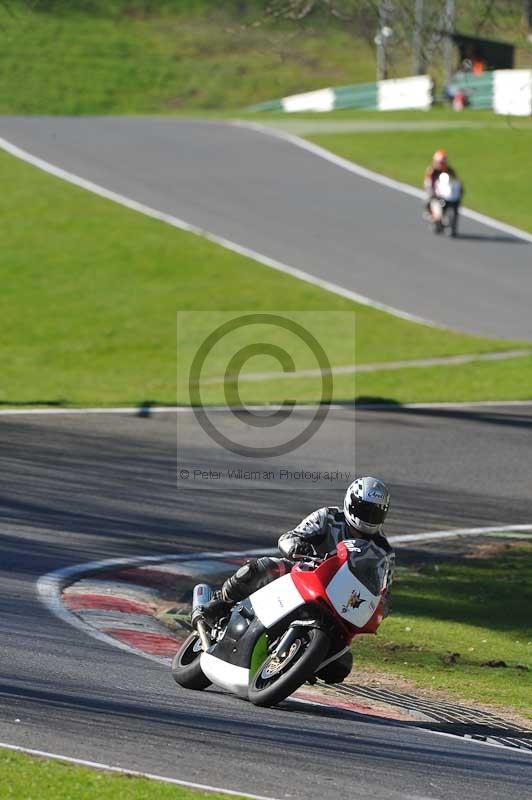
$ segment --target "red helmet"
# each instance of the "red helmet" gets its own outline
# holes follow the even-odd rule
[[[447,166],[448,156],[447,152],[443,149],[438,149],[434,154],[432,160],[433,167],[437,168],[441,168]]]

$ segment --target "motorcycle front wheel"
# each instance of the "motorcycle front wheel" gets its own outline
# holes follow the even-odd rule
[[[282,659],[272,654],[264,661],[255,674],[248,689],[248,695],[251,702],[258,706],[272,706],[282,701],[290,695],[304,683],[313,676],[317,668],[325,658],[330,644],[329,638],[325,632],[318,628],[302,628],[298,631],[298,635]]]
[[[211,685],[211,681],[204,675],[200,665],[200,657],[203,652],[198,634],[194,631],[183,643],[174,657],[172,664],[172,674],[175,681],[181,686],[188,689],[197,690],[202,690]]]

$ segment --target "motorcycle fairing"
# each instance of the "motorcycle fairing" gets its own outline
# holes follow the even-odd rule
[[[380,595],[375,595],[357,578],[351,572],[348,563],[344,563],[327,586],[327,596],[338,614],[356,628],[363,628],[369,621],[380,604]]]
[[[254,617],[249,599],[235,605],[231,615],[230,620],[221,639],[211,646],[208,652],[202,653],[200,662],[203,672],[213,683],[241,696],[247,697],[251,661],[257,641],[264,635],[264,627],[260,620]]]
[[[254,616],[250,601],[246,600],[237,604],[232,611],[230,619],[221,639],[211,646],[209,653],[231,664],[242,667],[248,668],[250,663],[255,644],[264,631],[264,625]]]
[[[215,656],[210,652],[203,652],[200,657],[200,661],[201,669],[207,678],[213,683],[239,696],[247,698],[248,694],[249,673],[249,669],[229,663]]]
[[[304,603],[304,599],[295,585],[291,575],[287,574],[277,579],[250,595],[250,600],[256,616],[265,628],[269,628]]]

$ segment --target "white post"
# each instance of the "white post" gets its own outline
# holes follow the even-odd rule
[[[454,44],[450,34],[454,33],[455,11],[455,0],[446,0],[445,7],[444,29],[447,34],[444,41],[444,72],[446,84],[450,82],[453,74],[454,58]]]
[[[379,26],[377,34],[374,40],[376,45],[377,69],[377,80],[385,80],[388,76],[388,41],[393,32],[389,26],[393,9],[392,0],[383,0],[379,7]]]
[[[422,75],[425,71],[425,63],[423,48],[423,29],[424,7],[424,0],[415,0],[415,14],[413,38],[413,75]]]

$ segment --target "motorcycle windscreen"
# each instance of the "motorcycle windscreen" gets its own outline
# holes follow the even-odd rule
[[[379,596],[387,582],[389,563],[384,551],[373,542],[360,539],[345,542],[348,553],[348,563],[351,573],[373,594]]]
[[[380,602],[380,592],[374,593],[351,572],[349,563],[345,563],[335,575],[327,587],[327,595],[339,615],[358,628],[363,628],[369,621],[375,612]]]
[[[263,625],[268,628],[304,603],[303,598],[296,587],[290,573],[277,579],[250,595],[250,600],[256,615]]]

